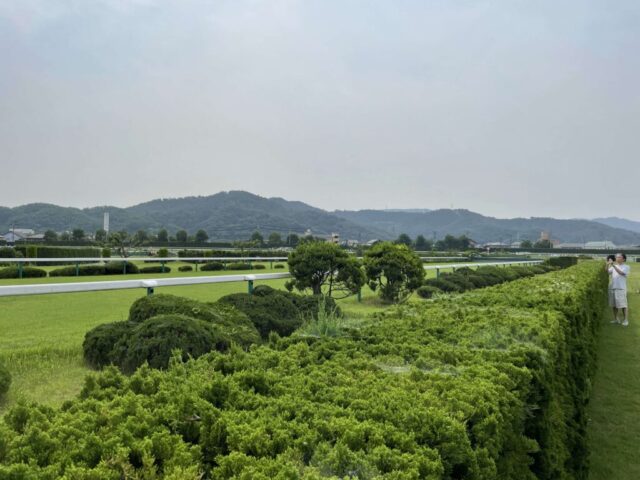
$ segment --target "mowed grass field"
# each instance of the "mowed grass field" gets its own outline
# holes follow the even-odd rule
[[[610,324],[609,320],[613,318],[611,311],[607,310],[600,334],[598,350],[598,371],[595,377],[589,412],[589,431],[591,450],[590,480],[640,480],[640,460],[638,453],[640,446],[640,293],[640,264],[631,264],[631,275],[629,279],[628,292],[630,319],[629,328]]]
[[[35,401],[54,406],[72,397],[80,391],[85,375],[91,371],[84,364],[81,345],[87,331],[102,323],[126,320],[130,305],[137,299],[147,294],[145,289],[138,289],[28,296],[0,297],[0,357],[12,372],[13,380],[9,393],[0,404],[0,414],[18,401]],[[270,269],[270,264],[265,262],[266,270],[209,272],[178,272],[177,267],[184,264],[176,262],[169,264],[172,269],[171,273],[75,277],[64,277],[0,280],[0,285],[73,282],[110,281],[133,279],[202,276],[248,273],[283,273],[286,269]],[[158,288],[155,293],[167,293],[205,301],[213,301],[230,293],[247,292],[246,282],[212,284]],[[360,317],[384,308],[372,291],[365,287],[362,302],[358,302],[355,296],[340,301],[341,308],[351,317]],[[284,288],[285,279],[256,282],[269,285],[275,288]],[[59,267],[44,267],[48,270]]]

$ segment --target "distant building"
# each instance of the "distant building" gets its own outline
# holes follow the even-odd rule
[[[560,244],[554,246],[554,248],[563,249],[583,249],[586,245],[582,243],[558,243]]]
[[[539,241],[550,240],[550,233],[547,231],[542,231],[540,237]]]
[[[36,234],[34,230],[30,229],[19,228],[15,228],[10,231],[2,235],[0,235],[0,239],[2,239],[9,244],[13,244],[19,241],[44,241],[44,234]]]
[[[612,249],[616,248],[616,246],[613,242],[609,241],[590,241],[592,242],[587,242],[584,246],[584,248],[589,249]]]
[[[331,243],[338,244],[340,243],[340,235],[337,233],[332,233],[329,238],[329,242]]]
[[[372,246],[376,244],[381,242],[381,240],[379,239],[373,239],[366,242],[367,247],[368,246]]]

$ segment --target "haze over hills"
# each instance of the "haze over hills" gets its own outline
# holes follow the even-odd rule
[[[635,232],[640,233],[640,222],[617,217],[607,217],[603,218],[596,218],[592,220],[594,221],[611,227],[623,229]]]
[[[499,219],[464,210],[441,209],[437,210],[409,209],[342,211],[329,212],[298,201],[290,201],[280,198],[266,198],[243,191],[229,191],[209,196],[154,200],[125,208],[107,206],[81,209],[42,203],[31,204],[12,208],[0,207],[0,231],[4,233],[13,225],[17,228],[31,228],[38,231],[49,229],[60,231],[81,228],[90,233],[102,227],[102,218],[105,211],[110,212],[111,230],[126,230],[132,232],[139,229],[155,231],[166,227],[171,233],[183,228],[191,233],[203,228],[213,240],[231,240],[247,238],[257,229],[266,234],[273,232],[302,234],[309,228],[314,235],[328,235],[333,232],[339,233],[343,239],[366,241],[374,238],[393,239],[403,232],[413,237],[421,234],[429,238],[441,238],[446,234],[460,235],[465,234],[479,242],[499,241],[536,240],[542,231],[550,231],[553,238],[566,242],[580,242],[606,240],[619,244],[640,244],[640,233],[590,220],[567,220],[548,218],[528,218]]]

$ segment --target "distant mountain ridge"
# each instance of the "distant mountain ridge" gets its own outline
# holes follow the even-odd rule
[[[213,240],[233,240],[247,238],[257,229],[266,235],[272,232],[301,234],[308,230],[317,235],[328,235],[335,232],[340,234],[341,238],[365,241],[372,239],[394,239],[402,232],[414,237],[421,234],[428,238],[435,236],[440,239],[446,234],[460,235],[465,234],[479,242],[499,241],[508,242],[527,239],[536,241],[542,231],[549,231],[553,237],[563,242],[579,242],[608,240],[620,245],[640,245],[640,232],[588,220],[565,220],[549,218],[526,218],[498,219],[462,209],[410,209],[339,211],[329,212],[298,201],[291,201],[280,198],[267,198],[242,191],[229,191],[206,196],[154,200],[125,208],[109,206],[85,208],[62,207],[44,203],[36,203],[12,208],[0,207],[0,233],[6,233],[11,227],[61,231],[81,228],[88,232],[93,232],[102,227],[103,212],[109,211],[111,230],[125,230],[132,232],[142,228],[153,232],[166,227],[171,233],[183,228],[192,234],[203,228]]]
[[[618,228],[640,233],[640,222],[626,219],[618,217],[607,217],[603,218],[596,218],[591,220],[614,228]]]

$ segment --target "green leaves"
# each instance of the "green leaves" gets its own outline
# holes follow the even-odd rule
[[[381,242],[366,251],[364,258],[364,265],[369,287],[374,291],[378,290],[381,298],[389,303],[399,303],[407,300],[411,293],[422,285],[425,274],[422,262],[419,256],[404,244],[395,244],[388,242]]]

